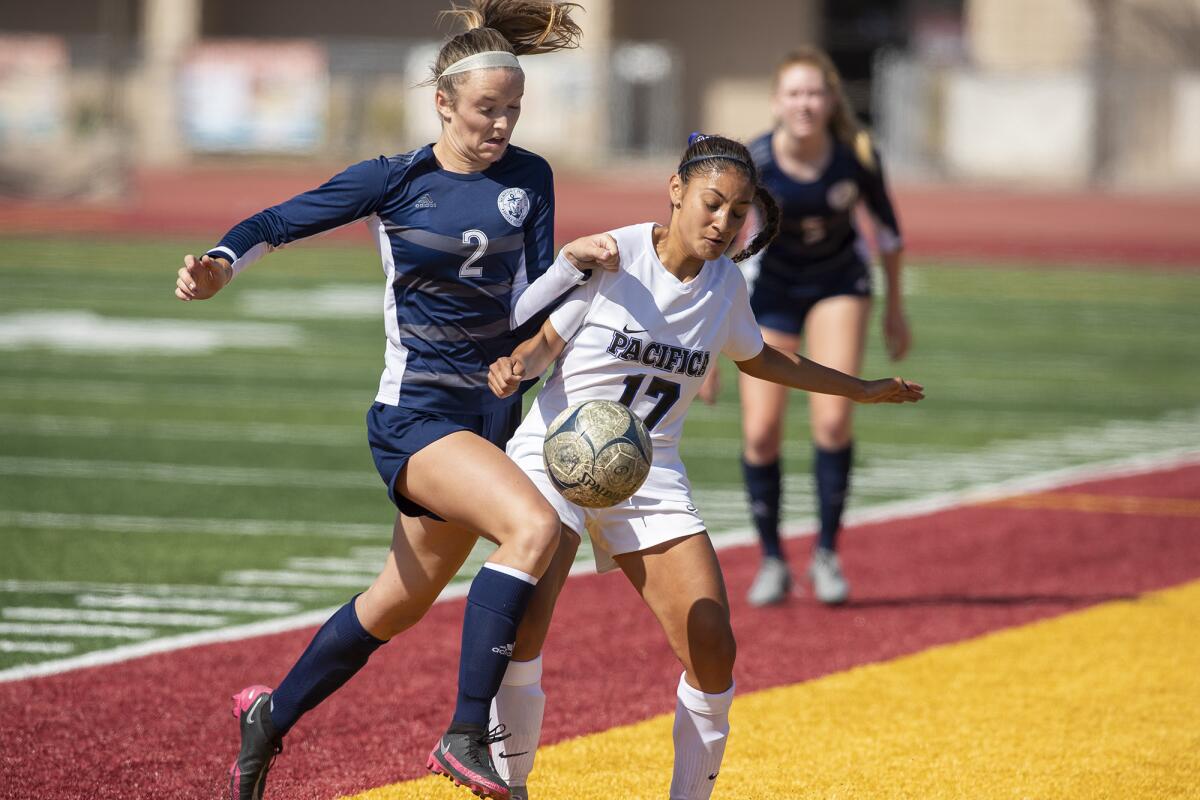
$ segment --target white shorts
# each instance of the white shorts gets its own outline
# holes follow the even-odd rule
[[[682,463],[666,466],[653,465],[644,484],[629,500],[609,508],[583,508],[570,502],[559,493],[546,473],[542,452],[543,437],[518,433],[508,444],[506,451],[555,509],[563,525],[582,535],[586,531],[592,542],[597,572],[607,572],[617,567],[613,556],[645,550],[668,541],[705,531],[706,527],[691,498],[690,487]]]

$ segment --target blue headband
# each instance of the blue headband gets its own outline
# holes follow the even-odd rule
[[[688,166],[701,161],[717,159],[729,160],[744,166],[753,174],[755,169],[749,162],[737,156],[720,154],[722,155],[704,155],[695,157],[684,162],[678,167],[677,173],[681,174]],[[697,131],[691,133],[688,138],[688,148],[692,147],[695,143],[712,138],[720,138],[716,136],[704,134]]]

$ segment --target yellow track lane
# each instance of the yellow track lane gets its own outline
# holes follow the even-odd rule
[[[1200,500],[1193,500],[1177,498],[1164,498],[1056,492],[1024,495],[990,502],[982,505],[994,507],[1036,510],[1054,510],[1144,515],[1200,517]]]
[[[968,798],[972,800],[1157,800],[1200,796],[1200,581],[1126,601],[1119,601],[804,683],[745,695],[734,701],[733,732],[713,800],[760,800],[764,798]],[[543,748],[529,789],[536,800],[605,800],[667,797],[671,765],[671,716],[667,715]],[[433,777],[379,788],[355,796],[354,800],[462,800],[471,794]],[[663,708],[673,708],[673,697],[663,697]]]

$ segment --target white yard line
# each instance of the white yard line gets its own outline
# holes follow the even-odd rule
[[[363,426],[333,425],[325,426],[272,423],[206,423],[175,421],[152,421],[140,422],[120,421],[104,417],[82,416],[0,414],[0,432],[19,434],[76,438],[84,437],[103,438],[118,436],[129,438],[147,438],[174,441],[207,441],[340,446],[365,442]]]
[[[149,533],[254,536],[293,536],[390,541],[391,524],[353,523],[327,523],[308,521],[237,519],[215,519],[83,514],[0,510],[0,527],[15,527],[35,529],[95,531],[109,533]]]
[[[0,653],[28,653],[46,655],[64,655],[74,651],[74,644],[63,642],[27,641],[15,640],[0,640]]]
[[[272,587],[165,584],[104,583],[96,582],[19,580],[0,580],[0,593],[34,594],[74,594],[88,592],[112,596],[139,594],[155,597],[237,598],[245,600],[286,598],[298,601],[311,601],[326,597],[326,593],[303,589],[284,589]]]
[[[192,465],[154,462],[141,462],[0,456],[0,475],[11,475],[58,478],[117,480],[141,480],[213,485],[233,485],[276,486],[308,488],[372,490],[382,493],[385,487],[377,475],[363,471],[341,471]]]
[[[0,608],[0,616],[10,620],[135,625],[193,627],[220,627],[226,623],[226,618],[219,615],[152,612],[146,611],[122,611],[53,607],[19,606]]]
[[[1157,453],[1146,453],[1102,463],[1069,467],[992,484],[864,509],[848,514],[848,524],[876,523],[921,516],[967,505],[1095,480],[1118,478],[1200,464],[1200,448],[1191,445]],[[216,630],[190,633],[54,660],[0,670],[0,682],[64,673],[72,670],[123,662],[148,655],[208,644],[241,640],[315,626],[324,622],[336,609],[326,608],[301,614]],[[722,549],[755,541],[755,535],[749,529],[713,536],[717,547]],[[437,602],[465,597],[470,585],[464,581],[447,586]],[[571,575],[592,571],[589,564],[576,564]],[[791,529],[786,535],[799,536],[811,532],[804,529]],[[34,635],[52,635],[45,632],[30,632]]]
[[[380,565],[376,565],[372,571],[355,573],[321,572],[294,570],[240,570],[224,572],[220,577],[223,583],[266,586],[289,586],[334,588],[339,587],[365,589],[375,578],[379,572]]]
[[[76,623],[41,623],[37,624],[0,622],[0,634],[17,634],[33,636],[46,636],[77,638],[84,637],[103,638],[148,639],[156,633],[152,628]],[[4,673],[0,673],[1,681]]]
[[[214,598],[155,597],[131,594],[108,595],[94,594],[79,594],[74,598],[76,605],[82,608],[137,609],[148,610],[173,610],[202,612],[206,611],[228,613],[266,615],[281,615],[294,613],[301,607],[297,602],[275,601],[260,601]]]

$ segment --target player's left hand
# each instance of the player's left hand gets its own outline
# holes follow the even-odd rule
[[[232,280],[232,268],[226,259],[214,259],[206,254],[198,258],[189,254],[184,257],[184,267],[178,270],[175,296],[182,301],[200,300],[209,299]]]
[[[920,384],[914,383],[899,377],[886,379],[863,381],[863,395],[854,399],[862,403],[901,403],[916,402],[924,399],[924,387]]]
[[[618,247],[615,239],[608,233],[582,237],[567,244],[563,249],[563,254],[576,268],[581,270],[599,267],[610,270],[615,270],[619,268],[620,258]]]
[[[894,361],[901,361],[910,349],[912,337],[910,328],[906,317],[901,306],[889,303],[883,316],[883,334],[886,347],[890,358]]]
[[[500,357],[489,367],[488,384],[495,395],[501,398],[508,397],[518,389],[525,376],[524,365],[521,360],[508,357]]]

